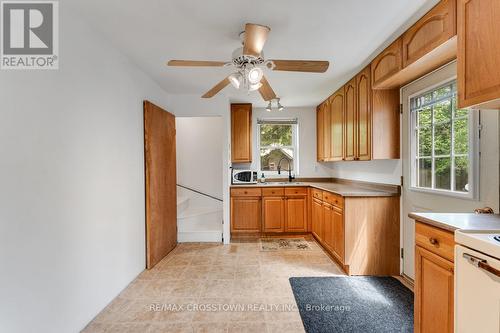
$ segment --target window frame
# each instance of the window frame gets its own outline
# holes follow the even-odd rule
[[[269,118],[264,119],[259,119],[256,127],[257,133],[257,152],[259,176],[263,173],[265,177],[271,176],[277,178],[288,178],[288,171],[282,171],[281,175],[279,175],[277,170],[275,171],[262,170],[261,159],[261,148],[276,148],[273,146],[261,146],[261,139],[260,135],[261,129],[261,125],[265,124],[278,125],[288,125],[292,126],[292,146],[283,146],[283,148],[288,148],[293,149],[294,153],[293,164],[293,169],[292,173],[295,177],[299,176],[299,141],[298,137],[299,131],[299,123],[297,119],[274,119]],[[282,124],[278,123],[283,120]],[[295,121],[295,124],[290,122]]]
[[[479,177],[480,157],[480,132],[481,128],[479,111],[470,110],[467,117],[468,118],[469,148],[468,156],[469,160],[469,192],[462,192],[451,190],[421,187],[417,186],[418,182],[418,171],[417,162],[419,158],[418,154],[417,139],[418,132],[417,127],[417,120],[416,113],[412,109],[411,101],[416,97],[421,96],[448,85],[457,84],[456,76],[452,78],[426,88],[409,96],[407,101],[409,113],[409,124],[410,128],[409,135],[410,150],[409,154],[410,174],[411,179],[409,189],[414,192],[434,194],[472,200],[479,200],[479,185],[480,181]],[[454,138],[455,132],[453,129],[453,123],[455,119],[452,114],[451,124],[452,122],[451,145],[451,181],[450,188],[454,188],[455,169],[454,166]],[[435,159],[434,150],[434,131],[432,131],[432,143],[431,160]],[[434,170],[435,162],[432,165],[432,186],[435,186],[435,175]],[[457,91],[453,92],[456,96]]]

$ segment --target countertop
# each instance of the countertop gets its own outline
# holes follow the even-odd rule
[[[334,193],[346,197],[377,197],[400,196],[399,192],[367,188],[360,186],[330,182],[271,182],[267,183],[247,184],[238,185],[236,184],[231,185],[232,188],[245,187],[310,187]]]
[[[435,226],[439,228],[451,231],[462,230],[474,231],[489,230],[495,231],[500,230],[500,215],[496,214],[485,214],[463,213],[410,213],[409,217],[423,223]]]

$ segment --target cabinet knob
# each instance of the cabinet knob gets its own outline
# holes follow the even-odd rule
[[[248,194],[248,192],[246,191],[244,191],[244,194]]]
[[[439,243],[440,242],[436,239],[432,237],[431,238],[430,236],[429,241],[432,245],[438,245]]]

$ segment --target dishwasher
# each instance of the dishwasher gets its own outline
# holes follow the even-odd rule
[[[455,252],[455,332],[460,333],[478,332],[485,333],[500,333],[500,231],[456,231],[455,236],[456,245]]]

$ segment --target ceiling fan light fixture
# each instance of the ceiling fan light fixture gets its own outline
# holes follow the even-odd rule
[[[258,90],[261,86],[262,88],[262,83],[259,82],[255,84],[250,84],[248,90],[249,91],[253,91]]]
[[[257,67],[253,67],[253,68],[249,70],[248,75],[248,81],[252,84],[256,84],[260,82],[263,76],[263,71],[261,68]]]
[[[272,110],[272,104],[270,100],[266,108],[267,113],[268,112],[271,112]]]
[[[241,85],[242,81],[242,75],[239,73],[234,73],[230,75],[229,74],[228,78],[231,84],[237,89],[239,89]]]

